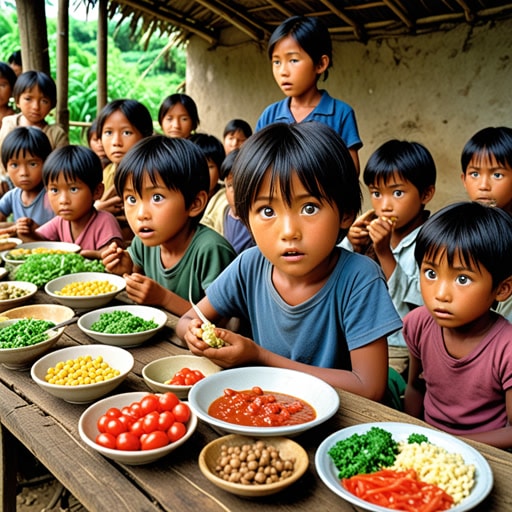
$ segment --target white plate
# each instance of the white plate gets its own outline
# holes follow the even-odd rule
[[[7,263],[14,265],[19,265],[24,263],[25,259],[21,260],[17,260],[11,259],[7,256],[12,250],[19,249],[27,249],[34,250],[32,249],[42,248],[50,250],[59,250],[64,252],[77,253],[80,251],[80,246],[76,244],[64,242],[52,241],[40,241],[36,242],[31,242],[19,244],[15,248],[1,252],[0,257]]]
[[[365,510],[370,510],[376,512],[390,512],[391,509],[372,504],[357,497],[343,488],[338,477],[338,471],[327,451],[339,441],[347,438],[354,434],[364,434],[373,427],[379,427],[391,433],[396,441],[406,440],[410,434],[417,433],[426,435],[431,443],[445,449],[449,452],[458,453],[462,456],[466,464],[472,464],[476,467],[475,478],[475,484],[469,496],[454,507],[450,508],[450,512],[464,512],[472,509],[486,498],[493,486],[493,475],[490,467],[485,458],[475,449],[461,440],[449,434],[432,429],[412,424],[392,422],[383,422],[379,423],[369,423],[357,425],[343,429],[332,434],[323,441],[318,448],[315,455],[315,463],[316,469],[321,479],[328,488],[349,502]]]

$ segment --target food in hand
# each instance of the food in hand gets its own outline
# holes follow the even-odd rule
[[[215,325],[209,322],[206,322],[201,325],[201,331],[198,336],[204,340],[207,344],[214,348],[218,348],[223,347],[225,343],[222,339],[217,337],[215,333]]]

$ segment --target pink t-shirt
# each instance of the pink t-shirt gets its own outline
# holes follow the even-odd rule
[[[98,250],[106,245],[114,239],[122,239],[123,238],[118,221],[111,213],[103,211],[95,211],[95,213],[91,218],[76,240],[72,238],[70,222],[57,216],[38,228],[36,232],[48,240],[66,242],[78,244],[82,250]]]
[[[406,315],[404,319],[403,334],[411,354],[421,360],[426,387],[426,393],[424,399],[424,418],[427,423],[447,432],[460,435],[473,432],[483,432],[505,427],[507,423],[505,393],[512,385],[512,324],[500,315],[490,330],[475,349],[465,357],[457,359],[448,354],[445,348],[441,330],[424,305]]]

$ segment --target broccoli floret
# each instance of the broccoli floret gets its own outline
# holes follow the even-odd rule
[[[421,444],[422,442],[429,443],[429,441],[428,437],[422,434],[415,433],[411,433],[413,434],[410,434],[407,440],[408,445],[409,444],[413,444],[414,443]]]
[[[354,434],[346,439],[337,442],[328,452],[328,453],[339,472],[338,479],[349,478],[354,475],[362,473],[372,473],[379,470],[384,467],[388,467],[394,464],[398,450],[398,443],[392,439],[392,434],[381,428],[377,427],[372,427],[366,434]]]

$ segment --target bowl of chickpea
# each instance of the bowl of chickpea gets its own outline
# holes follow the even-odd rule
[[[45,286],[45,292],[58,302],[66,306],[81,310],[88,310],[104,306],[113,300],[117,294],[124,290],[126,285],[124,278],[118,275],[101,272],[80,272],[59,277],[48,282]]]
[[[18,306],[28,301],[37,291],[37,286],[30,282],[18,281],[5,281],[0,284],[0,313],[13,307]]]
[[[67,402],[77,404],[89,403],[111,392],[121,384],[132,369],[134,364],[134,358],[128,351],[119,347],[102,345],[82,345],[60,349],[50,353],[37,360],[31,367],[31,377],[39,386],[50,394]]]
[[[260,439],[232,434],[217,439],[211,442],[203,448],[199,456],[199,467],[204,476],[211,482],[224,490],[240,496],[249,497],[258,497],[270,495],[279,492],[293,484],[304,474],[308,467],[309,461],[307,453],[301,445],[287,438],[281,437],[268,437]]]

